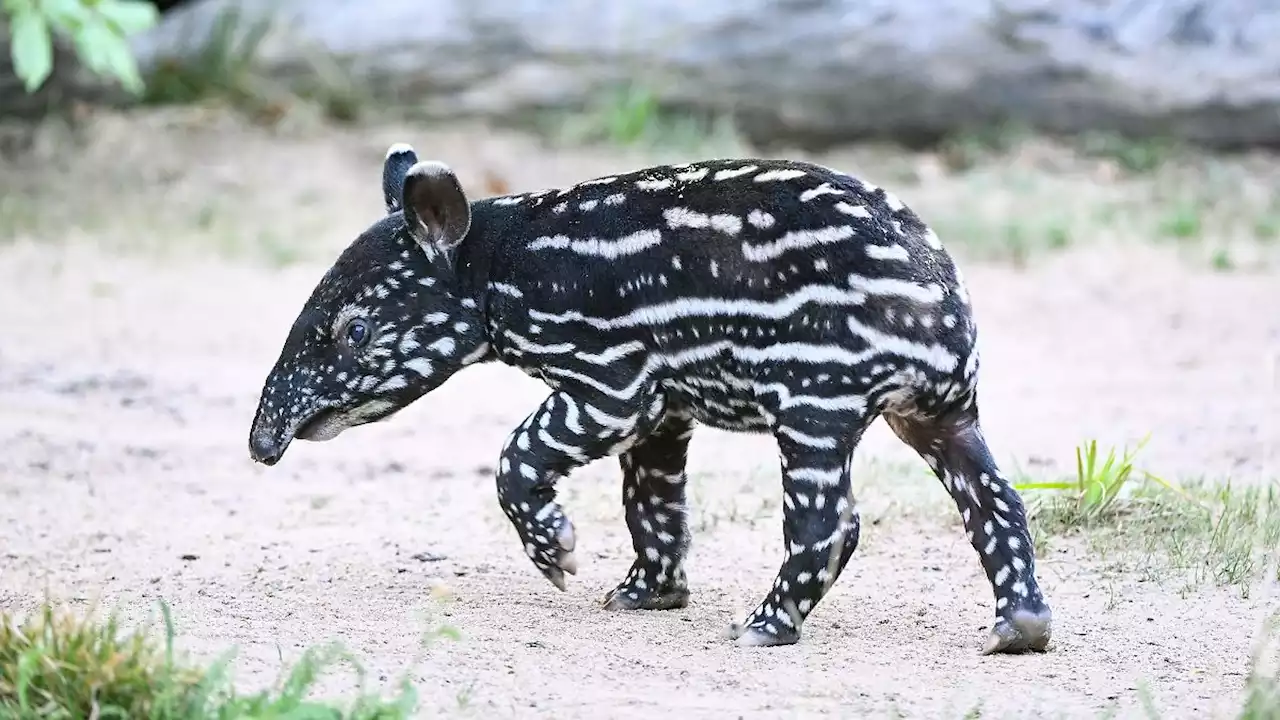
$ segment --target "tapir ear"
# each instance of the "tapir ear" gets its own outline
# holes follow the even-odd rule
[[[419,160],[411,145],[403,143],[397,143],[390,146],[385,156],[382,179],[382,186],[386,210],[389,215],[400,209],[406,172]]]
[[[414,164],[405,175],[402,199],[404,217],[410,231],[419,244],[426,249],[450,250],[462,242],[471,225],[471,208],[461,184],[450,167],[438,161],[422,161]]]

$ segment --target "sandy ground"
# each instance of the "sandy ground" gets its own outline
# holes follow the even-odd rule
[[[161,597],[173,605],[184,647],[206,658],[238,645],[238,677],[249,686],[267,682],[305,646],[338,638],[363,657],[375,680],[394,681],[413,658],[422,629],[445,621],[462,635],[430,645],[413,674],[430,714],[558,718],[643,717],[679,709],[691,717],[1083,717],[1140,715],[1143,687],[1166,717],[1225,717],[1238,697],[1267,596],[1206,587],[1191,593],[1111,572],[1071,542],[1041,560],[1041,580],[1055,613],[1055,641],[1043,656],[979,657],[992,611],[990,591],[945,494],[923,465],[878,422],[857,456],[864,540],[848,572],[807,623],[799,646],[740,650],[720,635],[765,592],[781,557],[780,496],[772,441],[702,430],[692,444],[694,544],[688,567],[694,595],[687,610],[606,614],[599,602],[632,561],[615,463],[601,460],[561,483],[563,502],[577,526],[582,569],[561,594],[529,564],[494,500],[493,465],[504,437],[546,393],[536,381],[503,366],[469,370],[389,423],[352,431],[331,444],[296,444],[281,466],[253,466],[245,447],[257,391],[296,310],[334,252],[379,212],[378,169],[386,142],[407,138],[427,154],[436,147],[480,188],[482,166],[516,187],[570,182],[633,162],[622,155],[544,152],[503,136],[423,129],[251,137],[216,126],[168,127],[140,150],[119,139],[127,125],[107,123],[90,147],[49,146],[4,173],[11,215],[20,205],[31,222],[0,243],[0,540],[0,607],[24,612],[48,593],[86,605],[97,600],[141,621]],[[1152,434],[1142,461],[1167,476],[1272,478],[1280,442],[1280,402],[1269,374],[1280,341],[1280,276],[1259,272],[1217,273],[1141,244],[1124,249],[1074,249],[1020,270],[974,262],[965,264],[982,331],[984,425],[1000,462],[1047,475],[1072,467],[1074,444],[1090,437],[1118,445]],[[233,248],[270,242],[305,259],[286,268],[186,251],[213,239]],[[931,198],[928,181],[901,196]],[[141,179],[145,190],[126,194],[122,182]]]

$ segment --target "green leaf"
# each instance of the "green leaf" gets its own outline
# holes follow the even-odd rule
[[[1103,493],[1103,486],[1097,482],[1090,482],[1087,487],[1083,499],[1083,503],[1085,507],[1093,508],[1098,505]]]
[[[7,15],[16,15],[25,10],[31,9],[31,4],[30,0],[0,0],[0,11]]]
[[[41,11],[52,24],[72,35],[78,33],[81,26],[90,15],[89,9],[83,0],[42,0],[40,4]]]
[[[86,67],[96,73],[104,73],[107,68],[104,46],[112,41],[117,36],[98,18],[94,17],[85,23],[79,32],[75,34],[73,38],[79,58]]]
[[[141,0],[102,0],[97,4],[97,9],[115,28],[124,37],[147,30],[155,25],[159,17],[159,12],[152,3]]]
[[[1063,482],[1028,482],[1026,483],[1019,483],[1014,485],[1015,489],[1020,491],[1030,489],[1053,490],[1069,490],[1075,487],[1075,483]]]
[[[28,8],[16,13],[12,18],[11,31],[12,36],[11,57],[15,73],[23,82],[25,88],[28,93],[35,91],[45,82],[52,73],[53,59],[53,50],[50,29],[44,16],[34,9]]]
[[[143,84],[127,40],[113,29],[103,18],[96,16],[83,26],[80,32],[74,38],[78,53],[85,66],[97,73],[114,77],[128,90],[135,93],[140,92]]]
[[[1167,490],[1176,494],[1189,503],[1195,506],[1199,509],[1207,513],[1211,512],[1209,508],[1188,493],[1182,488],[1164,479],[1149,472],[1143,471],[1143,475],[1147,479],[1155,482]]]
[[[114,42],[107,43],[103,49],[105,62],[109,72],[120,81],[122,86],[128,91],[136,95],[144,89],[143,82],[136,61],[126,40],[118,37]]]

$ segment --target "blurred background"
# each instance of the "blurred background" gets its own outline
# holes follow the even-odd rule
[[[65,235],[65,217],[32,203],[47,172],[60,172],[59,148],[113,158],[111,190],[165,191],[164,208],[147,201],[150,221],[200,238],[181,244],[286,259],[297,252],[286,228],[244,212],[272,198],[238,195],[246,173],[218,169],[271,159],[229,157],[217,143],[280,145],[324,137],[315,152],[328,156],[361,142],[378,148],[388,127],[466,172],[479,193],[571,180],[581,174],[572,157],[627,157],[622,163],[733,154],[845,153],[845,165],[903,189],[958,251],[1014,265],[1083,243],[1118,239],[1154,242],[1222,271],[1258,268],[1272,263],[1280,225],[1270,152],[1280,140],[1280,6],[1265,0],[923,0],[919,2],[832,0],[434,0],[428,4],[380,0],[186,0],[180,1],[104,0],[82,6],[78,0],[13,0],[9,33],[0,33],[0,117],[5,118],[2,226],[7,234]],[[97,192],[77,203],[77,224],[128,209],[132,202]],[[287,208],[308,197],[307,177],[273,190],[294,193]],[[432,133],[466,133],[454,142],[431,144]],[[525,159],[519,152],[538,152],[536,176]],[[217,160],[199,173],[182,168]]]
[[[913,2],[866,0],[434,0],[427,4],[382,0],[190,0],[155,4],[138,0],[10,0],[0,60],[0,240],[22,258],[94,252],[98,272],[148,261],[150,278],[200,278],[216,268],[264,277],[313,277],[378,214],[380,162],[389,144],[402,141],[455,167],[473,197],[566,184],[640,165],[731,155],[791,156],[818,160],[891,187],[925,217],[971,273],[991,274],[976,290],[989,343],[1023,322],[1036,331],[1012,348],[1028,355],[991,374],[1066,393],[1079,407],[1040,402],[1054,422],[1017,422],[1019,432],[1044,435],[1026,454],[1072,464],[1061,435],[1089,434],[1098,423],[1134,422],[1136,437],[1158,426],[1194,377],[1213,423],[1153,433],[1151,449],[1171,453],[1193,470],[1262,468],[1271,395],[1254,391],[1270,382],[1278,329],[1276,263],[1280,256],[1280,4],[1264,0],[924,0]],[[104,294],[111,282],[84,276],[76,286]],[[1191,440],[1218,434],[1231,446],[1197,445]],[[288,316],[297,302],[269,300]]]
[[[603,708],[767,711],[792,690],[801,708],[958,717],[976,701],[1025,717],[1032,702],[1075,717],[1138,704],[1136,687],[1149,680],[1173,717],[1209,717],[1241,688],[1262,593],[1242,589],[1280,549],[1280,390],[1280,3],[1276,0],[516,0],[0,0],[0,462],[0,606],[28,608],[46,586],[72,599],[101,595],[141,616],[158,595],[177,602],[193,647],[211,652],[242,644],[250,682],[273,674],[277,640],[292,648],[338,633],[388,672],[413,649],[406,626],[428,586],[446,585],[470,600],[453,618],[474,643],[430,667],[426,693],[439,706],[470,682],[482,707],[533,710],[531,695],[563,717],[597,717]],[[505,436],[547,393],[542,385],[507,368],[471,369],[395,419],[324,444],[297,445],[276,469],[251,466],[245,444],[258,389],[304,298],[340,250],[383,212],[379,178],[385,149],[397,141],[454,167],[472,198],[556,186],[650,164],[747,155],[816,159],[891,189],[930,223],[960,262],[976,305],[983,367],[983,426],[998,459],[1019,482],[1066,480],[1062,496],[1029,490],[1056,611],[1061,607],[1063,653],[996,671],[968,659],[989,616],[989,593],[948,496],[919,460],[878,423],[858,450],[865,560],[812,622],[814,645],[745,662],[710,638],[764,589],[776,568],[781,509],[772,441],[704,431],[693,442],[690,485],[697,511],[693,576],[704,603],[683,615],[615,619],[589,614],[631,561],[611,459],[562,484],[590,561],[568,596],[548,595],[492,501],[492,469]],[[1112,488],[1157,486],[1144,473],[1183,483],[1234,483],[1244,495],[1196,485],[1209,514],[1098,500],[1075,454],[1093,440],[1118,463],[1100,474]],[[932,675],[926,691],[910,689],[904,665]],[[685,660],[654,662],[655,637]]]

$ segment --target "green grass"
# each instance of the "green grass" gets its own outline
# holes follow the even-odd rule
[[[1103,245],[1154,245],[1170,251],[1203,268],[1226,271],[1274,268],[1279,259],[1275,239],[1280,236],[1280,210],[1272,192],[1275,158],[1213,154],[1156,140],[1141,141],[1102,136],[1080,138],[1073,142],[1000,128],[950,139],[934,152],[908,153],[888,147],[858,161],[859,168],[895,187],[900,196],[930,222],[946,244],[967,259],[997,262],[1021,268],[1067,249]]]
[[[1280,166],[1275,158],[1244,159],[1184,151],[1166,156],[1127,146],[1089,150],[1008,129],[954,139],[950,150],[905,152],[899,148],[865,143],[813,157],[890,186],[929,222],[961,262],[992,261],[1023,268],[1061,252],[1104,245],[1153,245],[1208,270],[1243,272],[1275,268],[1280,261],[1280,203],[1271,191]],[[319,233],[329,236],[334,208],[350,207],[349,199],[315,188],[313,200],[288,196],[290,184],[255,179],[272,176],[275,162],[307,163],[309,142],[297,144],[296,158],[273,153],[269,162],[226,156],[226,167],[203,181],[193,170],[181,193],[172,192],[170,162],[131,162],[125,172],[113,165],[109,175],[118,180],[83,196],[73,211],[64,210],[54,189],[67,182],[57,167],[112,160],[114,153],[75,152],[41,161],[40,167],[0,178],[0,245],[20,236],[53,243],[84,235],[102,236],[104,246],[152,255],[196,252],[283,268],[303,260],[324,261],[312,239]],[[660,80],[645,77],[601,93],[580,112],[544,114],[535,133],[563,145],[604,146],[583,154],[582,174],[605,174],[619,167],[752,152],[727,119],[695,116],[659,101]],[[230,14],[183,60],[163,63],[149,75],[149,101],[160,104],[211,103],[214,107],[192,112],[154,111],[135,112],[138,137],[156,143],[207,125],[218,113],[268,117],[316,115],[314,102],[298,100],[296,82],[267,81],[256,59],[262,21]],[[315,73],[315,82],[332,87],[315,93],[316,102],[342,104],[344,81],[338,70]],[[70,139],[48,131],[41,142],[53,147],[77,147]],[[228,132],[270,134],[255,123],[228,125]],[[462,156],[457,162],[469,173],[484,169],[484,163]],[[810,155],[782,147],[765,155]],[[342,132],[330,140],[339,147],[353,141]],[[222,130],[197,131],[216,143]],[[953,163],[941,156],[948,152],[963,156]],[[380,114],[373,129],[392,118]],[[157,207],[156,194],[165,194],[166,202]],[[121,152],[132,148],[117,138]],[[213,182],[223,175],[235,183]],[[281,212],[283,203],[299,212]],[[81,139],[90,150],[96,141]]]
[[[275,21],[269,14],[246,19],[239,8],[231,7],[220,12],[206,37],[184,40],[184,55],[167,57],[150,69],[145,78],[144,102],[154,105],[180,105],[208,102],[221,102],[267,124],[275,123],[300,106],[316,107],[326,119],[345,122],[358,120],[367,98],[353,79],[330,57],[322,53],[311,53],[306,59],[306,71],[286,81],[269,79],[260,69],[259,56],[261,46]]]
[[[232,720],[236,719],[345,720],[386,720],[409,717],[418,708],[417,694],[405,675],[397,694],[390,698],[364,690],[364,671],[353,656],[336,643],[307,649],[270,689],[248,694],[238,692],[228,678],[233,651],[202,668],[178,658],[174,646],[174,625],[167,605],[161,604],[165,632],[162,644],[142,630],[124,633],[114,614],[101,622],[45,602],[35,614],[22,620],[0,613],[0,718],[7,720],[66,720],[128,718],[156,720]],[[332,666],[345,663],[354,669],[359,690],[356,697],[344,703],[309,698],[314,685]],[[427,635],[457,637],[451,628],[444,628]]]
[[[939,156],[947,167],[954,171],[965,171],[975,167],[995,157],[1015,152],[1021,143],[1027,140],[1033,134],[1024,126],[1009,122],[1002,122],[965,132],[957,132],[942,140],[938,148]]]
[[[1135,465],[1138,449],[1108,450],[1104,459],[1094,440],[1078,448],[1076,477],[1060,481],[1015,483],[1015,488],[1026,497],[1037,552],[1044,554],[1056,538],[1083,536],[1094,554],[1140,570],[1148,580],[1179,579],[1185,593],[1203,584],[1237,587],[1243,595],[1250,592],[1255,582],[1271,573],[1280,581],[1280,574],[1267,560],[1280,554],[1280,483],[1241,485],[1195,481],[1173,484]]]
[[[1123,491],[1130,488],[1136,472],[1140,472],[1144,479],[1155,482],[1167,490],[1178,492],[1176,487],[1148,472],[1136,471],[1133,461],[1148,439],[1144,438],[1134,450],[1124,449],[1118,456],[1114,448],[1108,451],[1105,460],[1100,460],[1096,439],[1076,448],[1076,476],[1068,480],[1047,482],[1024,482],[1014,486],[1019,492],[1030,490],[1052,490],[1061,492],[1043,519],[1057,529],[1094,526],[1101,522],[1113,520],[1120,509],[1118,503]]]
[[[1087,133],[1080,137],[1077,144],[1083,154],[1093,157],[1107,159],[1114,162],[1124,171],[1137,174],[1154,172],[1166,164],[1176,159],[1182,149],[1177,142],[1159,137],[1136,139],[1109,133]]]
[[[1256,220],[1254,228],[1254,236],[1261,242],[1268,243],[1280,238],[1280,213],[1267,213]]]
[[[1196,481],[1174,484],[1138,466],[1136,459],[1146,439],[1133,448],[1100,450],[1095,439],[1076,447],[1076,475],[1059,481],[1027,481],[1013,484],[1026,500],[1037,550],[1041,555],[1058,538],[1083,537],[1095,560],[1123,573],[1139,572],[1144,580],[1180,582],[1184,595],[1203,585],[1235,587],[1245,597],[1261,584],[1280,580],[1280,484],[1242,485]],[[1277,655],[1280,632],[1280,613],[1275,613],[1263,630],[1235,719],[1240,720],[1280,720],[1280,659]],[[1153,720],[1162,717],[1157,701],[1144,691],[1140,691],[1144,713]]]
[[[1161,218],[1158,225],[1158,232],[1163,237],[1179,240],[1189,240],[1199,238],[1204,232],[1203,210],[1196,204],[1184,201],[1172,205]]]
[[[580,112],[571,114],[558,113],[539,118],[536,122],[540,134],[558,143],[583,146],[602,146],[646,151],[653,154],[669,154],[691,158],[718,155],[733,155],[748,152],[732,123],[724,117],[707,117],[674,110],[661,106],[655,93],[643,83],[631,82],[603,92]]]
[[[1280,642],[1280,612],[1271,617],[1254,654],[1251,672],[1245,688],[1243,707],[1237,720],[1280,720],[1280,650],[1277,646]]]

